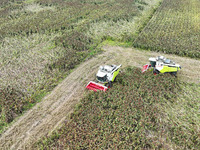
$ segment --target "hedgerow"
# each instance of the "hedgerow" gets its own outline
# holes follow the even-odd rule
[[[62,128],[55,132],[49,137],[43,138],[36,147],[42,149],[120,149],[169,149],[173,148],[177,149],[197,149],[200,145],[198,129],[196,127],[199,121],[194,121],[190,122],[190,125],[194,124],[195,126],[187,129],[185,130],[184,122],[180,122],[181,120],[169,117],[169,113],[166,108],[173,108],[174,104],[177,103],[179,95],[182,91],[181,84],[178,79],[168,74],[164,74],[155,76],[150,72],[143,74],[142,75],[140,69],[134,68],[127,68],[124,72],[119,75],[113,87],[106,92],[91,92],[80,101],[82,102],[76,106],[74,113],[70,116],[71,120],[63,124]]]

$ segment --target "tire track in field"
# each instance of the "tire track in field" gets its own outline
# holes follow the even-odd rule
[[[163,55],[174,60],[176,62],[180,64],[184,68],[177,74],[181,79],[188,82],[200,83],[200,61],[198,60],[176,56],[174,55],[168,55],[154,52],[142,51],[130,48],[114,47],[109,46],[105,46],[103,54],[97,56],[85,62],[80,65],[70,74],[48,95],[40,102],[18,119],[1,135],[0,140],[0,149],[14,149],[12,150],[21,149],[32,149],[32,145],[36,142],[43,136],[50,134],[54,130],[65,120],[66,120],[68,115],[72,112],[74,107],[85,94],[85,85],[91,80],[95,80],[95,75],[100,65],[109,64],[122,64],[122,67],[131,66],[142,67],[142,65],[148,63],[148,57],[155,57],[159,55]]]

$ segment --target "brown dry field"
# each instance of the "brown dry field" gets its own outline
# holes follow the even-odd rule
[[[67,120],[69,118],[67,116],[72,112],[74,107],[85,94],[87,94],[87,90],[85,88],[86,84],[91,80],[95,80],[95,75],[100,65],[109,64],[122,64],[122,69],[127,66],[132,66],[141,67],[148,62],[148,57],[155,57],[159,55],[163,55],[173,60],[182,66],[182,70],[178,74],[178,78],[186,82],[200,84],[200,61],[198,60],[160,53],[153,52],[147,51],[143,51],[131,48],[127,48],[108,46],[103,46],[104,52],[101,54],[91,59],[86,61],[80,65],[57,86],[50,94],[43,98],[41,102],[36,104],[33,108],[28,111],[23,115],[14,121],[12,125],[0,136],[0,149],[14,149],[12,150],[21,149],[32,149],[33,144],[39,140],[42,136],[49,135],[53,131],[60,126],[62,122]]]

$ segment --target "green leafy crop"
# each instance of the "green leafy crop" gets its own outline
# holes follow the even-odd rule
[[[161,51],[166,53],[175,54],[182,56],[186,56],[194,58],[200,58],[200,51],[199,47],[200,35],[199,37],[200,31],[200,5],[199,0],[164,0],[163,2],[150,21],[135,41],[134,46],[139,48],[152,50],[155,51]]]
[[[184,123],[171,118],[166,108],[172,108],[177,101],[180,93],[182,93],[181,84],[178,79],[168,74],[157,75],[155,76],[150,72],[142,74],[141,73],[140,69],[134,68],[127,68],[124,72],[119,75],[113,87],[106,92],[91,92],[86,97],[81,100],[81,104],[77,105],[75,111],[71,116],[71,121],[66,122],[61,129],[60,129],[51,136],[40,141],[37,148],[46,149],[50,148],[73,149],[146,149],[144,148],[156,149],[181,148],[179,149],[196,148],[200,146],[198,129],[194,127],[190,129],[185,130]]]

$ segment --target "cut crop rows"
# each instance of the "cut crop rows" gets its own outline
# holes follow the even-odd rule
[[[118,77],[113,87],[106,92],[92,92],[82,99],[80,104],[76,107],[74,112],[71,116],[71,120],[66,122],[61,129],[55,132],[49,137],[42,139],[37,146],[37,148],[44,149],[124,149],[196,149],[200,146],[199,133],[199,124],[200,120],[197,115],[192,115],[192,112],[197,112],[200,95],[193,97],[193,101],[182,96],[187,90],[187,96],[191,94],[190,87],[195,95],[195,90],[186,84],[182,83],[176,78],[168,74],[165,74],[154,76],[151,71],[141,75],[141,70],[136,68],[127,68]]]
[[[0,130],[18,116],[25,110],[31,107],[49,91],[50,91],[57,85],[60,80],[68,74],[70,70],[90,56],[95,54],[98,50],[96,47],[102,41],[109,38],[115,39],[115,37],[122,39],[127,32],[129,32],[131,38],[135,31],[133,30],[121,30],[121,25],[126,26],[128,23],[129,27],[133,22],[134,17],[140,15],[143,10],[148,7],[149,3],[144,0],[137,1],[133,0],[123,0],[125,1],[111,0],[82,0],[25,0],[4,0],[0,2]],[[109,29],[98,31],[98,24],[105,24]],[[152,0],[148,2],[156,2],[160,0]],[[111,35],[106,31],[109,31],[115,33]],[[116,34],[120,30],[120,34]]]
[[[200,35],[200,4],[199,0],[164,0],[162,4],[156,13],[148,24],[141,33],[139,37],[134,41],[134,46],[144,49],[149,49],[155,51],[160,51],[172,54],[176,54],[182,56],[186,56],[194,58],[200,58]]]

